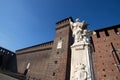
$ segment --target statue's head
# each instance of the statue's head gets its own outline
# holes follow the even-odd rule
[[[80,22],[80,19],[78,18],[77,17],[76,22]]]

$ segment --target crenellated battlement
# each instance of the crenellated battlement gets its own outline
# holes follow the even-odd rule
[[[5,54],[12,55],[16,54],[15,53],[9,50],[2,47],[0,47],[0,53]]]
[[[49,41],[49,42],[44,43],[32,46],[25,48],[17,50],[16,53],[18,54],[31,52],[40,51],[41,50],[52,49],[53,43],[53,41]]]
[[[120,24],[116,25],[104,28],[96,30],[95,29],[96,35],[92,35],[95,36],[96,36],[96,38],[106,37],[116,34],[116,35],[120,35]]]
[[[56,29],[59,29],[64,27],[70,24],[70,21],[73,21],[72,17],[68,17],[70,18],[66,18],[56,23]]]

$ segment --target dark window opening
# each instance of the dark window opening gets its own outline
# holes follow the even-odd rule
[[[105,71],[105,69],[102,70]]]
[[[106,77],[106,75],[103,76]]]
[[[58,61],[54,61],[54,62],[56,65]]]
[[[56,75],[54,71],[53,74],[54,77]]]
[[[59,54],[59,52],[56,53]]]

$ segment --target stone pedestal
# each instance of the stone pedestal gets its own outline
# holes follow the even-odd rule
[[[89,45],[91,44],[87,43],[81,42],[78,42],[74,43],[71,47],[72,52],[71,55],[71,67],[70,80],[93,80],[91,78],[90,63],[90,57],[89,59],[90,55],[90,49]]]

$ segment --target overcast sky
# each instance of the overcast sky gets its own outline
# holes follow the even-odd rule
[[[120,24],[120,0],[0,0],[0,46],[1,46],[10,50],[13,51],[23,48],[31,46],[45,42],[53,40],[55,35],[55,30],[56,22],[57,22],[65,18],[72,16],[73,19],[80,18],[81,21],[84,20],[90,25],[88,26],[90,30],[93,30],[105,27],[107,27],[115,25]]]

